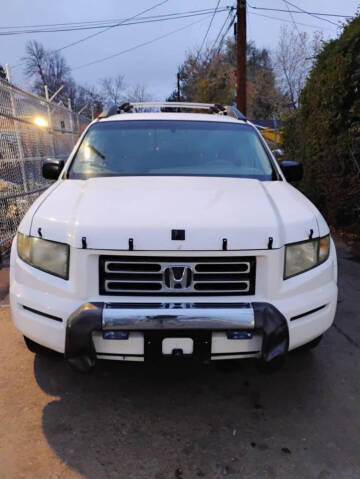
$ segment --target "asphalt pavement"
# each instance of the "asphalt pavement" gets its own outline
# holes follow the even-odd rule
[[[74,373],[64,361],[35,356],[26,349],[22,337],[12,324],[5,290],[0,290],[0,479],[70,479],[77,478],[100,479],[153,479],[223,478],[360,479],[360,259],[349,250],[339,249],[340,292],[338,310],[334,326],[328,331],[319,347],[311,352],[291,352],[283,369],[271,375],[260,374],[253,361],[244,360],[229,366],[174,363],[159,366],[99,361],[94,374],[84,376]],[[3,282],[7,273],[2,270]]]

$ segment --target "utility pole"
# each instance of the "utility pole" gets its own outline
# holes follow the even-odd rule
[[[237,8],[236,43],[237,68],[236,75],[236,101],[237,107],[246,117],[246,45],[246,0],[237,0]]]

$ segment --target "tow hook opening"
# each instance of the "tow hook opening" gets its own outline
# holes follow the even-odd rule
[[[173,357],[180,358],[184,356],[183,350],[181,349],[173,349],[172,354]]]

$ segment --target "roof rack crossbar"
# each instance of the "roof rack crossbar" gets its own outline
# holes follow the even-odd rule
[[[246,117],[234,106],[224,106],[218,103],[206,103],[184,102],[125,102],[118,106],[113,106],[100,114],[98,118],[106,118],[113,115],[123,113],[121,112],[128,113],[137,108],[146,109],[155,108],[164,109],[162,108],[171,109],[191,109],[206,110],[217,114],[230,116],[240,120],[247,121]]]
[[[131,102],[131,106],[134,108],[171,108],[178,109],[176,108],[191,109],[201,109],[208,110],[216,105],[215,104],[209,103],[203,103],[181,102]]]

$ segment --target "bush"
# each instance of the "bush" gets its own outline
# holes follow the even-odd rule
[[[318,56],[300,97],[300,106],[294,114],[285,120],[283,137],[284,147],[288,158],[304,162],[305,178],[300,187],[319,207],[332,225],[336,227],[343,227],[360,232],[359,218],[360,210],[360,38],[360,15],[344,26],[344,31],[338,39],[327,42]]]

